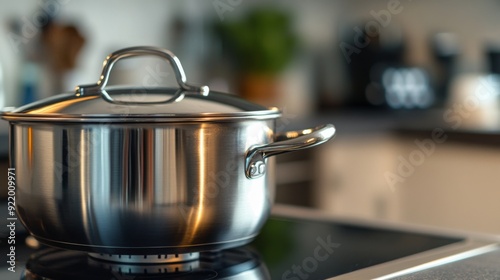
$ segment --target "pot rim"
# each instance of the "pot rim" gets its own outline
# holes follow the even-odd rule
[[[203,111],[203,109],[194,109],[186,110],[193,102],[200,101],[204,104],[211,100],[206,96],[201,96],[195,93],[176,90],[169,88],[162,88],[148,89],[148,93],[144,98],[154,98],[160,96],[170,98],[180,93],[184,102],[188,101],[187,105],[178,108],[183,102],[175,100],[171,102],[137,102],[133,103],[103,98],[103,95],[112,96],[130,96],[134,88],[119,88],[99,92],[91,95],[79,96],[72,93],[65,93],[41,100],[16,108],[4,108],[4,111],[0,111],[0,118],[10,121],[47,122],[68,122],[117,123],[160,123],[189,122],[224,121],[257,120],[274,119],[280,117],[283,113],[276,107],[265,107],[251,103],[234,95],[230,94],[212,91],[208,95],[215,104],[228,105],[220,113],[216,108],[209,111]],[[169,110],[165,110],[166,106],[174,106]],[[165,95],[164,92],[170,92],[170,95]],[[98,109],[101,105],[105,108]]]
[[[281,117],[281,112],[276,109],[272,113],[266,112],[260,112],[246,113],[246,112],[227,114],[211,113],[204,113],[197,116],[193,116],[189,114],[182,115],[178,114],[174,116],[167,114],[153,114],[135,115],[131,116],[126,114],[120,115],[87,115],[76,116],[68,114],[64,115],[55,115],[51,116],[46,114],[36,114],[14,113],[5,112],[1,114],[1,118],[11,122],[52,122],[56,123],[61,122],[90,123],[167,123],[190,122],[204,122],[227,121],[259,120],[275,119]]]

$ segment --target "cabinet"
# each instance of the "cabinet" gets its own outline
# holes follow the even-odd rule
[[[496,234],[500,234],[500,146],[471,144],[454,141],[447,141],[436,145],[435,149],[421,160],[410,162],[414,170],[401,175],[401,170],[406,171],[402,166],[404,160],[410,161],[410,156],[420,149],[414,142],[423,138],[387,134],[383,135],[347,136],[343,138],[339,137],[333,142],[327,144],[318,156],[319,175],[316,187],[315,206],[340,216],[397,221]],[[384,176],[389,173],[400,175],[403,180],[392,186]]]

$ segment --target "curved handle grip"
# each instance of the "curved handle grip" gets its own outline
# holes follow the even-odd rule
[[[101,75],[97,83],[89,85],[78,85],[75,90],[77,96],[101,94],[103,98],[111,102],[126,104],[138,104],[134,102],[126,102],[113,100],[109,94],[104,89],[108,82],[111,71],[115,63],[121,59],[139,56],[156,56],[167,60],[171,65],[174,71],[177,82],[181,90],[170,99],[166,101],[156,102],[140,102],[139,104],[151,104],[166,103],[180,100],[183,96],[183,91],[191,91],[198,92],[202,95],[206,96],[209,92],[208,86],[197,86],[186,84],[186,77],[182,66],[178,58],[173,53],[168,50],[160,48],[145,46],[121,49],[108,55],[104,61]]]
[[[269,144],[253,146],[248,151],[245,160],[245,172],[247,178],[251,179],[260,177],[265,174],[265,166],[266,158],[276,155],[312,147],[319,145],[327,141],[333,137],[335,133],[335,127],[330,124],[326,124],[315,128],[298,131],[290,131],[276,137],[277,141]],[[287,140],[278,140],[282,138]]]

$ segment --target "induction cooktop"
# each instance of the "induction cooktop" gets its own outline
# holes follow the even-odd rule
[[[274,210],[273,220],[269,221],[253,244],[262,254],[262,259],[267,266],[272,279],[287,279],[292,280],[315,279],[402,279],[409,275],[415,275],[420,272],[481,255],[499,251],[499,237],[421,226],[370,220],[358,220],[334,217],[319,211],[278,205]],[[284,232],[288,233],[282,236],[278,234]],[[417,277],[409,279],[421,279]]]
[[[199,257],[176,263],[135,264],[118,262],[99,256],[94,256],[81,252],[57,249],[43,246],[38,249],[31,249],[27,246],[18,244],[16,274],[7,270],[6,261],[2,261],[0,269],[0,279],[48,280],[53,279],[135,279],[285,279],[292,280],[315,279],[388,279],[431,267],[491,251],[497,246],[496,242],[466,235],[399,225],[392,225],[375,222],[344,220],[329,217],[318,211],[282,206],[276,206],[271,217],[265,225],[258,237],[250,245],[217,252],[201,252]],[[6,240],[2,240],[1,250],[4,259],[7,252]]]

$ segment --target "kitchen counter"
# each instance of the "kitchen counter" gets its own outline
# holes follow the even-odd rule
[[[481,124],[473,125],[469,122],[461,121],[457,118],[451,119],[444,118],[445,110],[437,110],[419,111],[352,111],[324,112],[301,118],[287,118],[285,113],[283,122],[286,130],[296,130],[321,124],[328,123],[334,124],[337,130],[337,137],[376,134],[392,134],[398,137],[420,137],[424,138],[431,137],[432,132],[437,129],[446,134],[447,140],[477,145],[490,144],[496,145],[500,143],[500,126]]]
[[[443,279],[441,280],[452,279],[498,279],[500,276],[500,249],[498,246],[496,249],[490,252],[482,254],[472,257],[449,263],[407,275],[395,278],[399,280],[436,280]]]

